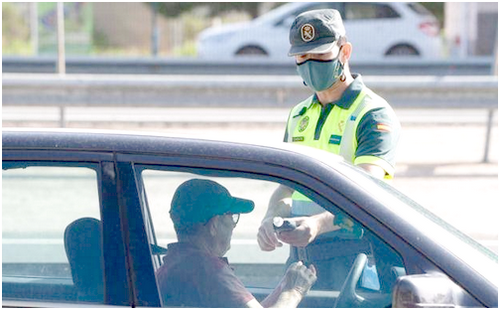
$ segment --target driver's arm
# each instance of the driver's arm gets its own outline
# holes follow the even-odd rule
[[[300,302],[310,289],[312,285],[316,282],[316,269],[312,264],[308,267],[301,262],[295,262],[289,266],[283,278],[273,292],[260,303],[254,299],[251,300],[244,306],[249,307],[289,308],[296,308]]]

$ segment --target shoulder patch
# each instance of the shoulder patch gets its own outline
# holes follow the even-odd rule
[[[380,132],[391,132],[392,130],[390,125],[383,123],[377,123],[376,126],[376,130]]]

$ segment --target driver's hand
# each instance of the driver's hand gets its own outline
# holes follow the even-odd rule
[[[309,217],[297,217],[286,219],[292,221],[296,224],[296,229],[289,231],[280,232],[278,236],[279,240],[280,240],[293,246],[300,247],[305,247],[316,238],[319,232],[319,227],[320,223],[313,217]]]
[[[261,250],[266,251],[273,251],[278,247],[282,247],[283,245],[278,239],[274,229],[272,218],[266,218],[262,223],[259,229],[257,236],[257,240]]]
[[[285,274],[282,283],[283,291],[292,290],[298,291],[302,296],[305,296],[309,290],[316,281],[317,279],[315,266],[311,265],[307,267],[300,261],[294,263],[290,265]]]

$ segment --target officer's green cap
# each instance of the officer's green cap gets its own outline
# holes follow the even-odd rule
[[[308,53],[318,54],[332,51],[336,52],[339,48],[336,42],[346,34],[340,13],[336,10],[332,9],[325,9],[323,10],[314,10],[305,12],[297,16],[292,25],[290,30],[289,39],[291,46],[288,55],[291,56],[300,55]]]
[[[176,229],[181,230],[189,228],[195,224],[206,223],[213,217],[217,215],[245,213],[251,212],[254,208],[254,202],[250,200],[234,197],[229,192],[225,187],[214,181],[202,179],[192,179],[185,182],[178,187],[175,193],[171,204],[170,215]]]

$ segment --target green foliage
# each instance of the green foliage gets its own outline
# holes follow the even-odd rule
[[[196,46],[196,42],[193,40],[185,42],[181,47],[179,47],[174,49],[172,54],[174,55],[172,56],[191,57],[195,57],[197,54]]]
[[[436,16],[436,17],[439,21],[440,25],[443,26],[444,24],[444,7],[445,3],[443,2],[422,2],[418,3],[425,7]]]
[[[30,30],[28,25],[16,7],[12,3],[4,2],[2,4],[2,54],[16,54],[25,55],[32,54],[32,51],[30,39]]]
[[[150,6],[157,9],[159,13],[167,17],[177,17],[187,12],[192,11],[196,7],[207,7],[209,10],[208,14],[211,16],[215,16],[225,12],[234,11],[243,11],[248,13],[254,18],[258,16],[258,10],[260,3],[258,2],[214,2],[210,3],[202,2],[152,2],[147,4],[151,5]]]

